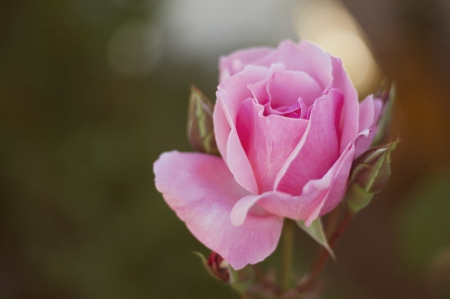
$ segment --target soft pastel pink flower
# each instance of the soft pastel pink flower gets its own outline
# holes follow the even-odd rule
[[[216,94],[217,98],[214,110],[214,128],[216,141],[222,158],[200,153],[187,153],[171,152],[165,153],[155,162],[156,186],[169,205],[186,224],[188,228],[205,246],[218,253],[236,269],[262,261],[275,250],[282,230],[283,217],[305,221],[307,226],[318,217],[331,211],[344,197],[352,161],[369,147],[376,130],[376,123],[382,107],[382,102],[369,96],[359,104],[357,93],[342,65],[341,60],[331,56],[310,42],[303,41],[297,44],[284,40],[277,49],[259,48],[241,50],[220,59],[220,83]]]

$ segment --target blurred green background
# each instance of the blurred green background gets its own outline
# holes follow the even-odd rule
[[[276,46],[282,39],[309,36],[302,26],[303,8],[312,1],[276,0],[219,1],[215,0],[93,0],[27,1],[3,0],[0,8],[0,299],[101,298],[237,298],[234,293],[208,277],[191,250],[209,253],[185,228],[154,188],[152,164],[164,150],[190,151],[185,134],[189,85],[194,84],[213,100],[218,77],[217,62],[219,56],[242,47],[265,45]],[[382,76],[396,79],[398,91],[392,137],[404,140],[393,154],[392,178],[386,190],[377,196],[371,206],[358,215],[336,248],[338,262],[330,264],[326,271],[327,289],[323,298],[450,298],[450,104],[450,2],[446,0],[345,0],[342,8],[360,24],[359,32],[373,55],[372,74],[359,89],[361,97],[374,90]],[[314,257],[316,245],[298,230],[296,244],[296,263],[299,273],[306,270]],[[265,264],[276,266],[279,260],[275,253]],[[333,14],[321,22],[334,26]],[[346,45],[343,54],[353,54],[354,48]]]

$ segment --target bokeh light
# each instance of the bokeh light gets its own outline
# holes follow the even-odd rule
[[[345,68],[360,94],[364,94],[369,93],[374,86],[375,81],[379,75],[379,70],[369,48],[365,37],[356,20],[353,18],[344,5],[337,1],[325,0],[313,0],[298,4],[295,11],[293,19],[294,27],[299,38],[309,40],[319,45],[325,50],[333,55],[342,59]]]

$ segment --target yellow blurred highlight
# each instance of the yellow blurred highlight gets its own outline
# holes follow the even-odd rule
[[[337,1],[321,0],[311,0],[298,5],[295,11],[293,20],[294,24],[294,29],[300,39],[305,39],[315,43],[334,56],[342,59],[344,66],[348,73],[359,94],[364,94],[371,93],[378,78],[380,73],[379,69],[368,46],[363,32],[357,22],[343,4]]]

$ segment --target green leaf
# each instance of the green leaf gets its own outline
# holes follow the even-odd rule
[[[331,247],[329,246],[327,238],[325,233],[324,232],[322,223],[321,218],[318,218],[312,222],[310,226],[307,227],[304,222],[305,221],[296,221],[297,225],[311,237],[318,243],[322,246],[329,252],[333,259],[335,259],[335,256],[333,251]]]

